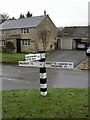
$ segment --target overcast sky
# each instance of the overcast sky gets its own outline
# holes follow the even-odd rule
[[[49,14],[50,17],[57,27],[64,26],[81,26],[79,25],[83,26],[88,25],[88,2],[90,1],[86,0],[0,0],[0,14],[5,13],[6,13],[11,17],[13,17],[18,18],[21,13],[26,14],[28,10],[29,11],[34,15],[32,16],[39,16],[44,14],[44,10],[46,10],[46,13]]]

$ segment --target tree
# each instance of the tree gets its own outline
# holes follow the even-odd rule
[[[28,11],[26,15],[26,17],[32,17],[32,14]]]
[[[2,16],[2,22],[0,23],[2,23],[9,19],[9,15],[6,13],[4,13],[0,16]]]
[[[25,17],[24,14],[21,13],[20,16],[20,18],[24,18]]]
[[[63,32],[63,27],[59,27],[57,30],[57,37],[61,37],[61,36]]]
[[[51,32],[46,30],[48,29],[42,29],[44,30],[39,30],[38,35],[37,33],[38,38],[42,40],[43,48],[44,51],[46,51],[47,46],[49,42],[50,33]]]
[[[3,13],[3,15],[2,15],[4,19],[4,20],[8,20],[9,19],[9,15],[7,13]]]

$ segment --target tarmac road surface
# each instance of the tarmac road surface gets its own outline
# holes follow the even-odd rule
[[[2,89],[6,90],[13,89],[24,89],[33,88],[37,88],[41,87],[39,85],[40,80],[39,75],[39,68],[24,67],[20,67],[17,65],[7,65],[3,64],[2,67],[0,64],[0,84],[2,78]],[[47,77],[48,87],[53,87],[66,88],[70,87],[71,88],[87,88],[88,86],[88,71],[80,71],[70,70],[52,69],[47,69]],[[48,61],[66,62],[74,62],[74,66],[78,65],[81,62],[86,59],[86,56],[85,51],[75,50],[55,50],[57,51],[53,51],[46,59]],[[0,88],[1,90],[1,85]]]
[[[2,78],[2,88],[3,90],[18,89],[25,89],[38,88],[40,87],[39,82],[40,82],[39,75],[39,68],[24,67],[20,67],[16,65],[12,66],[14,65],[5,65],[5,63],[2,67],[2,75],[0,72],[0,78]],[[51,88],[56,88],[54,87],[63,88],[87,88],[88,86],[88,71],[82,71],[68,70],[52,69],[47,69],[47,79],[48,87]],[[1,73],[1,69],[0,71]]]

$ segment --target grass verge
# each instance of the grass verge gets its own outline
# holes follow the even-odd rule
[[[3,118],[87,118],[88,116],[88,89],[64,88],[52,88],[48,89],[48,94],[46,97],[40,96],[39,90],[38,89],[22,90],[14,90],[2,91],[2,106],[3,110],[2,114]]]
[[[29,53],[0,53],[0,62],[5,63],[18,64],[18,61],[22,61],[25,60],[25,55]],[[46,52],[46,55],[47,57],[50,53],[51,52]]]
[[[13,53],[0,53],[0,57],[1,55],[2,54],[2,59],[0,59],[0,62],[5,63],[18,64],[18,61],[26,59],[25,58],[25,54],[23,53],[19,53],[21,54],[17,53],[19,54]]]

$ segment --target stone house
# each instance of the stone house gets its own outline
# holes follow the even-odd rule
[[[19,53],[22,52],[28,52],[44,50],[47,51],[54,50],[56,46],[57,40],[57,29],[55,25],[51,19],[50,18],[48,14],[47,16],[45,11],[44,14],[45,15],[33,17],[20,18],[15,20],[8,20],[1,24],[0,27],[0,47],[3,51],[3,48],[5,48],[5,45],[6,41],[12,41],[14,43],[15,47],[14,53],[15,52]]]
[[[76,49],[76,46],[77,44],[82,42],[83,43],[89,44],[87,43],[89,42],[88,35],[88,26],[77,26],[73,27],[74,26],[70,27],[66,27],[62,29],[63,30],[59,32],[57,41],[58,43],[58,49]]]

